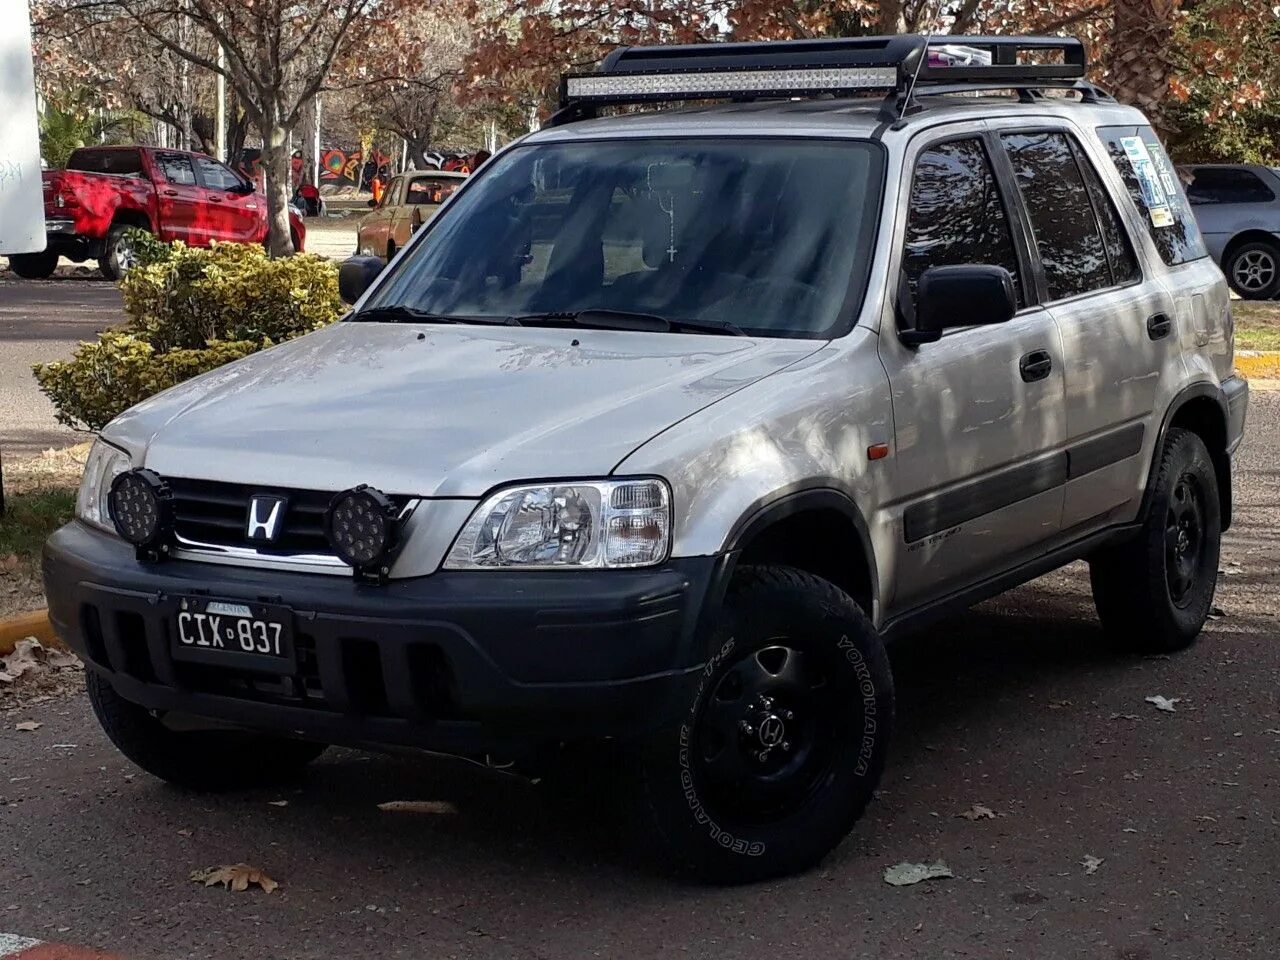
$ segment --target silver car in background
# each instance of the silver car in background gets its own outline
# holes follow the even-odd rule
[[[1219,263],[1233,290],[1245,299],[1273,299],[1280,294],[1280,171],[1264,165],[1189,165],[1178,169],[1210,255]]]

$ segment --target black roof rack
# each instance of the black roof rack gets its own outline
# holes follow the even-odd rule
[[[1106,96],[1083,80],[1086,68],[1084,47],[1077,38],[1032,36],[1012,37],[903,34],[892,36],[617,48],[609,54],[594,73],[565,75],[561,80],[560,108],[547,124],[556,125],[594,116],[599,107],[686,100],[728,99],[733,101],[881,93],[887,119],[899,119],[911,106],[912,93],[1017,89],[1024,100],[1032,99],[1031,90],[1076,89],[1086,101]],[[942,48],[961,48],[968,58],[979,62],[957,63],[953,52]],[[1041,56],[1056,53],[1061,59],[1054,62],[1034,62]]]

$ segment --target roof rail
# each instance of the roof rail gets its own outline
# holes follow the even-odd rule
[[[906,113],[914,90],[944,92],[984,89],[1072,88],[1085,75],[1084,47],[1077,38],[966,36],[904,34],[892,36],[615,48],[593,73],[564,75],[561,81],[559,109],[547,123],[552,126],[594,116],[600,107],[688,100],[748,100],[851,95],[874,92],[885,95],[884,110],[894,120]],[[1026,53],[1036,57],[1051,53],[1060,54],[1060,62],[1026,62]],[[973,52],[960,63],[951,55],[958,47]]]

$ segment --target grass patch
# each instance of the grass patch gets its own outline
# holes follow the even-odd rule
[[[16,556],[18,563],[33,567],[38,565],[40,552],[44,542],[52,532],[72,518],[76,494],[74,489],[63,487],[48,487],[5,496],[5,514],[0,519],[0,564],[7,557]]]
[[[1237,350],[1280,350],[1280,302],[1272,301],[1243,301],[1233,301],[1232,309],[1235,325]]]

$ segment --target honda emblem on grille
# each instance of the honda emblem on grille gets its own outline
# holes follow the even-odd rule
[[[251,498],[246,533],[246,538],[251,541],[271,543],[275,541],[282,526],[287,501],[282,497],[266,495],[256,495]]]

